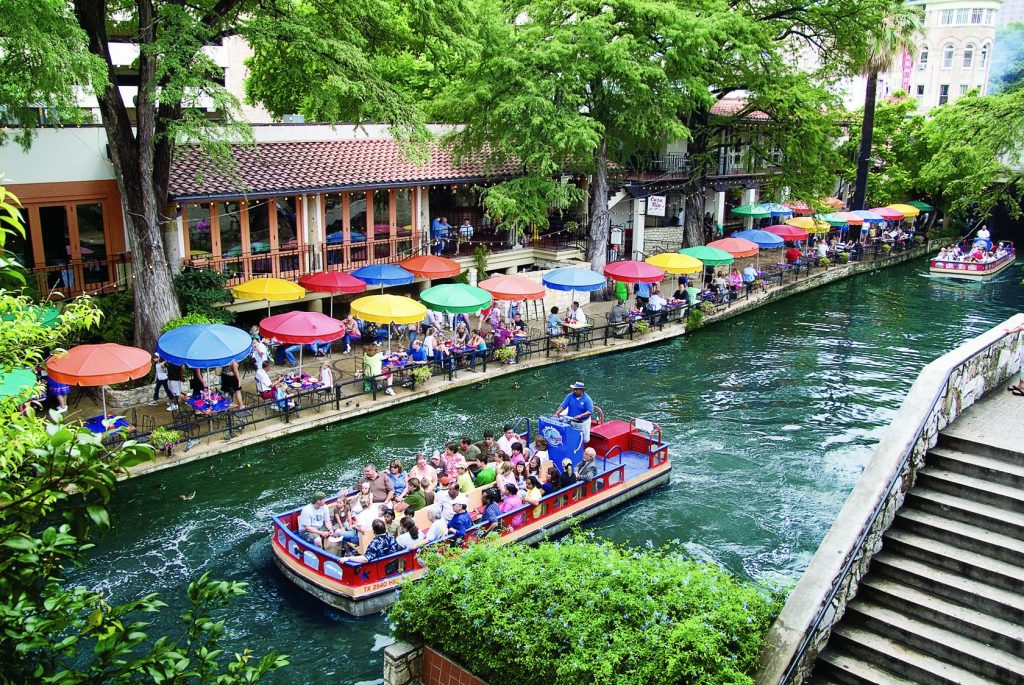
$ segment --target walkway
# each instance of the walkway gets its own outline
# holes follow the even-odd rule
[[[819,657],[811,683],[973,684],[1024,683],[1024,446],[1023,399],[1006,391],[1007,382],[970,408],[941,433],[937,446],[930,450],[903,507],[896,517],[844,617],[834,626],[829,644]]]

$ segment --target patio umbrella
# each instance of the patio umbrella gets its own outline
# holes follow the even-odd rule
[[[845,225],[849,222],[835,213],[829,213],[825,214],[819,214],[814,217],[818,221],[826,223],[830,226],[837,227]]]
[[[103,416],[106,417],[105,393],[105,385],[124,382],[143,377],[148,374],[152,366],[150,353],[142,349],[110,343],[80,345],[59,356],[51,356],[47,361],[47,374],[56,381],[64,384],[89,387],[100,386]]]
[[[834,208],[841,208],[845,207],[845,203],[842,199],[835,197],[829,197],[821,201],[825,205]]]
[[[414,274],[399,266],[387,264],[373,264],[354,270],[351,275],[365,282],[369,285],[380,285],[382,293],[384,286],[402,285],[412,283],[415,279]]]
[[[625,283],[660,283],[664,276],[664,271],[645,262],[632,260],[624,260],[608,264],[603,271],[606,276],[614,281]]]
[[[730,237],[746,240],[756,244],[760,249],[769,249],[783,246],[783,239],[773,233],[757,229],[750,229],[733,233]]]
[[[907,205],[912,206],[916,208],[922,212],[932,212],[936,209],[933,206],[926,202],[915,200],[906,202]]]
[[[824,234],[829,232],[830,228],[829,224],[818,219],[809,217],[799,217],[785,221],[786,225],[804,230],[809,233],[820,234]]]
[[[792,210],[792,214],[799,216],[808,216],[814,213],[814,210],[809,207],[806,202],[801,201],[785,202],[785,206]]]
[[[452,259],[431,255],[420,255],[400,262],[400,266],[420,278],[431,279],[454,277],[460,274],[462,269],[460,265]]]
[[[882,223],[886,219],[872,210],[855,210],[853,213],[867,223]]]
[[[449,313],[474,313],[491,306],[494,298],[487,290],[465,284],[443,284],[426,289],[420,294],[420,298],[431,310]]]
[[[222,366],[247,358],[252,351],[252,338],[242,329],[222,324],[200,324],[183,326],[171,330],[161,335],[157,342],[157,351],[163,359],[177,365],[205,369]]]
[[[788,207],[782,204],[770,202],[768,203],[763,203],[763,207],[769,211],[771,216],[792,216],[794,212]]]
[[[736,258],[747,257],[757,255],[759,251],[758,245],[750,241],[740,238],[730,237],[708,243],[708,246],[723,250],[731,254]]]
[[[301,277],[298,283],[308,291],[333,293],[330,299],[330,316],[333,317],[333,294],[340,293],[360,293],[365,291],[367,283],[349,274],[341,272],[329,272],[325,271],[311,274]]]
[[[754,203],[739,206],[730,210],[730,213],[739,216],[758,219],[769,218],[772,216],[771,210],[761,203]]]
[[[542,277],[543,284],[550,289],[558,291],[570,291],[572,300],[575,300],[575,291],[580,290],[584,292],[590,292],[598,290],[606,286],[606,277],[588,269],[568,267],[552,270]]]
[[[494,300],[505,301],[536,300],[542,299],[545,294],[544,286],[530,279],[521,276],[509,275],[499,275],[479,282],[477,286],[491,293]]]
[[[351,305],[351,314],[358,318],[376,323],[391,324],[408,324],[420,322],[426,316],[426,307],[410,298],[387,294],[382,294],[363,297],[353,301]],[[390,334],[388,338],[390,352]]]
[[[888,207],[877,207],[868,210],[876,214],[886,221],[901,221],[905,218],[904,214]]]
[[[791,225],[783,224],[768,226],[764,231],[774,234],[787,241],[791,241],[806,240],[808,236],[808,232],[804,230]]]
[[[266,300],[268,305],[268,315],[270,314],[270,301],[291,301],[302,299],[305,295],[305,290],[297,284],[281,279],[265,277],[251,279],[231,288],[234,298],[248,300]]]
[[[0,397],[18,397],[24,395],[27,391],[32,389],[38,382],[35,372],[31,369],[27,368],[16,368],[8,370],[0,370]]]
[[[689,274],[702,272],[704,268],[704,263],[698,259],[686,254],[665,252],[649,257],[644,261],[668,273],[677,274]]]
[[[865,224],[865,219],[858,214],[853,212],[841,211],[843,212],[836,212],[834,216],[845,220],[850,226],[859,226]]]
[[[692,257],[701,261],[705,266],[715,266],[732,264],[735,260],[731,254],[723,250],[705,245],[686,248],[679,250],[679,253]]]
[[[276,339],[281,342],[300,345],[299,373],[301,374],[303,363],[303,352],[305,344],[317,342],[330,342],[336,340],[344,335],[344,326],[340,321],[317,312],[293,311],[265,318],[260,323],[260,331],[262,335]]]
[[[50,328],[54,327],[56,324],[61,312],[57,307],[38,305],[29,305],[23,309],[43,327]],[[1,315],[0,320],[7,321],[12,321],[16,318],[16,314],[12,312]]]
[[[921,212],[918,208],[908,204],[901,204],[897,203],[886,206],[887,208],[900,213],[904,215],[905,218],[910,218],[918,216]]]

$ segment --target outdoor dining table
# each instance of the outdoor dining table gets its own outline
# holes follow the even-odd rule
[[[212,394],[208,399],[201,397],[189,397],[186,401],[198,414],[210,415],[224,412],[233,407],[233,403],[230,398],[226,398],[219,394]]]
[[[317,389],[321,387],[319,379],[304,373],[300,376],[293,375],[285,377],[284,381],[288,387],[297,390],[304,390]]]
[[[119,416],[107,415],[106,420],[111,423],[105,427],[104,422],[104,417],[102,414],[88,418],[82,424],[93,433],[100,434],[110,431],[123,431],[132,429],[133,427],[124,416]]]
[[[576,345],[578,351],[582,342],[590,342],[590,333],[594,327],[589,323],[581,323],[566,320],[560,323],[570,340]]]

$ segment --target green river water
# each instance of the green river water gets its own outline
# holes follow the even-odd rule
[[[600,535],[631,544],[673,544],[753,579],[795,581],[814,553],[920,368],[937,356],[1024,308],[1024,293],[1015,270],[986,285],[927,278],[927,262],[920,260],[797,295],[687,336],[647,348],[550,366],[479,384],[374,415],[130,481],[121,486],[110,510],[117,528],[92,551],[88,565],[72,573],[72,581],[107,591],[118,602],[156,591],[172,606],[159,617],[153,631],[175,631],[187,583],[207,571],[217,578],[249,581],[251,593],[233,604],[228,616],[228,650],[249,646],[259,653],[274,648],[290,655],[292,666],[273,675],[272,683],[332,682],[336,685],[379,682],[389,631],[384,617],[353,619],[320,604],[286,582],[270,561],[268,520],[271,514],[301,505],[311,491],[353,483],[367,459],[380,464],[469,431],[473,436],[510,418],[551,413],[570,382],[580,378],[609,417],[645,416],[662,426],[673,463],[672,483],[586,525]]]

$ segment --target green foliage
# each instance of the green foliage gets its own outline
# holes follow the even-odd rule
[[[210,324],[215,323],[222,323],[222,319],[212,318],[204,314],[197,313],[193,313],[185,316],[174,319],[165,324],[161,329],[161,334],[180,327],[188,325]]]
[[[642,319],[637,321],[633,325],[633,329],[636,335],[642,336],[650,332],[650,327],[649,323],[645,320]]]
[[[498,222],[500,226],[508,231],[508,243],[514,244],[526,233],[534,227],[543,229],[549,226],[551,211],[561,211],[584,199],[584,191],[570,183],[538,174],[528,174],[485,188],[481,194],[487,216]]]
[[[506,345],[496,349],[493,354],[494,361],[501,363],[511,361],[516,355],[515,346]]]
[[[182,310],[187,315],[201,315],[212,323],[230,323],[234,318],[234,314],[216,305],[229,304],[233,301],[227,286],[227,276],[220,271],[208,269],[185,268],[174,277],[174,286],[176,295]]]
[[[398,638],[420,638],[452,655],[480,677],[491,682],[515,681],[528,685],[545,683],[575,685],[582,683],[628,685],[753,683],[765,633],[782,605],[781,596],[754,585],[738,581],[717,565],[690,560],[673,550],[640,551],[580,538],[535,547],[476,545],[455,558],[428,557],[429,571],[422,581],[402,587],[399,600],[388,612]]]
[[[150,436],[150,444],[157,449],[166,449],[182,440],[182,434],[180,431],[169,429],[163,426],[159,426],[153,430]]]
[[[887,255],[891,253],[892,249],[893,249],[892,244],[888,243],[884,243],[883,245],[882,243],[881,249],[882,253]]]
[[[714,304],[709,301],[704,301],[699,304],[699,309],[703,314],[707,315],[713,313],[714,309]]]
[[[850,256],[848,252],[840,252],[837,257],[840,264],[846,264],[850,261]]]
[[[433,375],[433,371],[429,365],[420,365],[422,366],[417,366],[412,369],[411,374],[416,384],[421,384],[429,380]]]
[[[817,262],[819,267],[827,267],[831,265],[831,260],[827,257],[820,257]]]
[[[1024,23],[1014,23],[999,28],[994,43],[998,48],[992,51],[989,80],[992,94],[1013,92],[1024,87]]]
[[[101,312],[102,316],[100,324],[92,330],[91,337],[101,342],[128,344],[132,343],[135,321],[134,295],[132,290],[122,289],[109,294],[95,297],[94,302]]]
[[[699,329],[704,325],[705,321],[704,313],[702,312],[700,308],[695,308],[691,307],[687,316],[685,324],[686,331],[691,331]]]
[[[480,244],[475,248],[473,257],[475,266],[477,273],[477,280],[478,282],[487,278],[487,272],[488,260],[490,253],[488,246],[484,244]]]
[[[568,337],[562,336],[558,336],[550,338],[550,344],[560,350],[564,350],[568,348],[570,341]]]

